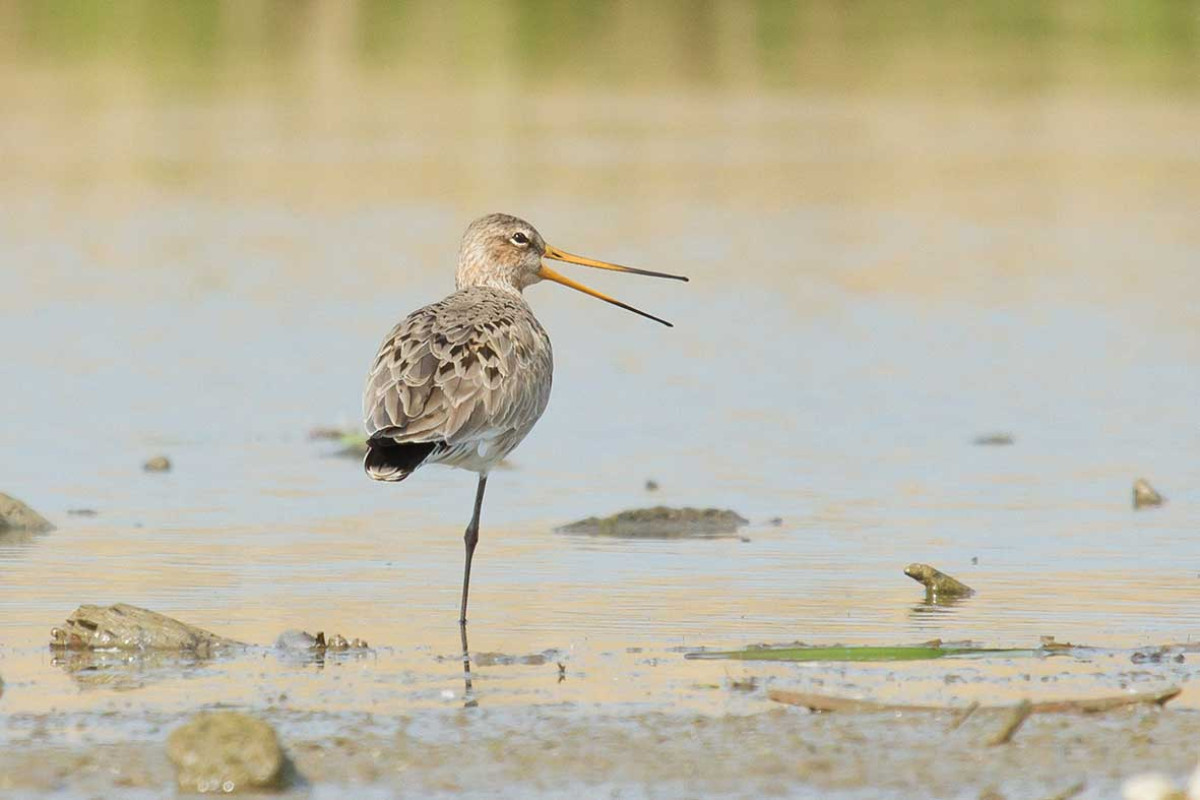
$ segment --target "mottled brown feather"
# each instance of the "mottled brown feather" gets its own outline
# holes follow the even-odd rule
[[[549,338],[519,293],[489,286],[471,286],[410,314],[387,335],[372,365],[364,395],[365,425],[369,438],[385,437],[398,443],[444,442],[446,447],[433,450],[427,461],[485,472],[520,443],[544,411],[549,398],[552,379],[552,353]]]

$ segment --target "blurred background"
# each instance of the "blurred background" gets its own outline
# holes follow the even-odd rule
[[[764,640],[895,641],[964,637],[1026,644],[1041,634],[1126,646],[1174,638],[1200,623],[1194,542],[1200,493],[1200,4],[1170,0],[950,2],[379,2],[0,0],[0,485],[60,524],[49,536],[0,543],[0,623],[16,647],[41,647],[46,629],[81,602],[134,602],[259,643],[286,627],[323,627],[385,643],[430,642],[435,653],[455,650],[454,604],[472,476],[427,469],[399,487],[374,484],[307,433],[318,424],[357,428],[362,380],[381,338],[402,315],[451,291],[457,242],[469,220],[493,210],[520,214],[568,251],[693,277],[688,286],[589,273],[586,281],[677,323],[672,331],[548,284],[527,293],[556,344],[556,389],[546,417],[490,487],[472,597],[483,649],[741,643]],[[731,507],[752,520],[742,540],[609,541],[563,537],[553,527],[577,518],[655,504]],[[927,560],[974,585],[980,597],[955,608],[925,607],[901,567]],[[1144,474],[1169,498],[1163,509],[1133,513],[1129,486]],[[144,474],[141,462],[163,452],[176,466],[166,475]],[[994,432],[1012,435],[1013,446],[973,445]],[[420,669],[454,671],[410,654]]]

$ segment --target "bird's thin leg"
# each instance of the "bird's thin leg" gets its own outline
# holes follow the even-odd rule
[[[464,535],[465,549],[465,558],[460,618],[460,625],[465,625],[467,621],[466,615],[471,567],[473,555],[478,541],[480,515],[487,478],[486,472],[479,477],[473,515]]]
[[[467,634],[467,626],[463,623],[460,627],[462,649],[465,707],[473,707],[477,706],[477,702],[474,697],[473,692],[473,685],[471,673],[469,648]]]

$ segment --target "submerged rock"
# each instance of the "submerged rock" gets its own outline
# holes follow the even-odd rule
[[[926,586],[927,595],[931,598],[946,597],[965,597],[975,594],[974,590],[965,584],[927,564],[913,563],[904,568],[904,574]]]
[[[317,440],[338,440],[348,433],[348,430],[334,426],[320,426],[310,429],[308,439]]]
[[[1009,446],[1015,444],[1015,438],[1011,433],[1003,432],[997,432],[978,436],[973,440],[973,444],[980,446]]]
[[[1137,509],[1160,506],[1165,502],[1165,498],[1157,491],[1153,488],[1149,482],[1142,478],[1140,478],[1135,481],[1133,488],[1133,508]]]
[[[274,729],[266,722],[240,712],[201,712],[169,735],[167,742],[167,755],[176,768],[179,788],[186,792],[227,794],[245,790],[278,789],[283,787],[287,762]]]
[[[712,508],[705,509],[658,507],[629,510],[607,517],[591,517],[556,528],[559,532],[592,535],[622,537],[670,538],[692,536],[715,536],[733,534],[749,521],[734,511]]]
[[[143,469],[148,472],[166,472],[171,470],[172,466],[171,462],[165,455],[159,455],[150,459],[143,464]]]
[[[18,530],[36,532],[43,532],[53,530],[54,525],[22,502],[6,494],[0,492],[0,533],[11,530]]]
[[[245,646],[238,642],[224,638],[153,611],[125,604],[109,606],[82,605],[66,620],[64,628],[52,628],[50,647],[54,649],[83,650],[164,650],[209,657],[224,649]]]
[[[559,652],[555,650],[548,650],[540,653],[521,655],[515,655],[496,652],[481,652],[473,655],[472,660],[477,667],[524,665],[543,665],[559,657]],[[566,671],[564,666],[561,671]]]

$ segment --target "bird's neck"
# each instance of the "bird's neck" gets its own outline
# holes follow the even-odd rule
[[[456,276],[456,289],[461,290],[473,287],[484,287],[518,296],[522,294],[522,287],[515,284],[509,275],[501,273],[493,269],[481,268],[469,263],[459,264]]]

